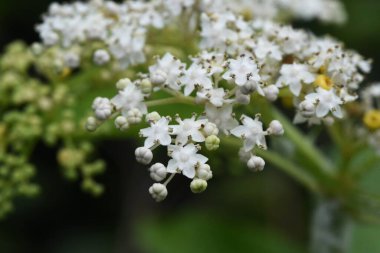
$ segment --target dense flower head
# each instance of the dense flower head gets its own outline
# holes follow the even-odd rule
[[[370,62],[354,51],[346,50],[341,43],[327,37],[317,37],[309,32],[277,23],[266,16],[252,20],[244,18],[233,8],[221,10],[217,2],[201,1],[199,52],[186,58],[176,56],[175,52],[168,52],[156,57],[146,73],[140,73],[135,80],[123,79],[117,83],[118,94],[109,100],[102,99],[94,102],[94,112],[97,119],[103,121],[112,116],[116,117],[115,124],[118,129],[125,130],[131,125],[141,123],[144,116],[149,126],[140,130],[140,136],[145,138],[144,146],[138,149],[137,160],[144,164],[150,164],[154,159],[147,150],[153,151],[161,146],[167,149],[169,160],[167,166],[160,163],[150,168],[151,176],[155,181],[167,180],[161,185],[166,186],[172,179],[175,174],[181,174],[193,180],[190,188],[195,192],[203,191],[207,185],[201,180],[209,180],[211,177],[205,168],[208,158],[201,154],[203,147],[211,151],[218,149],[224,139],[237,137],[243,141],[242,150],[239,154],[252,171],[262,171],[266,162],[257,153],[257,149],[267,149],[266,136],[281,136],[285,132],[280,121],[273,119],[266,129],[259,115],[242,114],[237,108],[254,106],[257,100],[266,100],[269,104],[285,94],[291,100],[296,112],[294,119],[294,123],[332,124],[335,118],[342,119],[345,114],[343,105],[357,99],[356,92],[366,73],[370,70]],[[180,111],[173,117],[152,112],[150,107],[167,103],[182,103],[195,105],[201,108],[202,113],[183,118]],[[182,1],[182,8],[178,8],[179,1],[167,8],[172,8],[165,17],[180,15],[181,10],[194,6],[194,1]],[[309,13],[301,13],[300,9],[287,9],[305,18],[328,18]],[[165,94],[164,99],[152,100],[155,93]],[[144,30],[146,22],[138,23],[136,29]],[[327,5],[335,3],[327,0],[315,3],[315,8],[322,2]],[[119,32],[118,35],[132,39],[128,32]],[[151,190],[151,194],[159,201],[164,198],[157,198],[155,191]],[[275,1],[267,1],[276,5],[281,6]],[[129,9],[122,5],[115,8]],[[122,29],[119,24],[113,29]],[[280,8],[290,8],[283,4]],[[141,8],[148,4],[141,4]],[[124,43],[117,39],[117,43]],[[133,42],[124,42],[129,45]]]

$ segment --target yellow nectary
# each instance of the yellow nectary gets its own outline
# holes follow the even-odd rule
[[[378,129],[380,128],[380,110],[370,110],[372,111],[368,111],[364,116],[363,121],[364,123],[368,128],[373,130]]]

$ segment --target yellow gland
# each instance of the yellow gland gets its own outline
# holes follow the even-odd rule
[[[66,67],[64,69],[63,67],[62,73],[61,71],[60,77],[63,79],[69,76],[70,76],[71,72],[72,72],[70,68]]]
[[[333,82],[332,81],[328,76],[324,75],[318,75],[315,81],[315,85],[320,87],[326,90],[330,90],[333,86]]]
[[[365,113],[363,120],[364,123],[368,128],[373,130],[378,129],[380,128],[380,110],[372,110]]]

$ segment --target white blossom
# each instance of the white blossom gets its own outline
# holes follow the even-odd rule
[[[200,154],[197,154],[198,150],[194,144],[191,143],[185,146],[179,146],[173,145],[169,147],[172,159],[168,162],[167,170],[169,173],[173,173],[182,172],[183,175],[189,178],[194,178],[196,172],[196,168],[203,164],[207,162],[208,158]]]

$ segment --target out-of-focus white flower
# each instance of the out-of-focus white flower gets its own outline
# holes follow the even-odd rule
[[[333,115],[338,118],[342,118],[343,116],[342,111],[340,106],[343,102],[342,101],[336,94],[334,89],[329,90],[321,89],[323,88],[318,88],[316,93],[312,93],[307,95],[305,98],[306,101],[316,104],[316,108],[315,113],[318,118],[322,118],[326,116],[331,111]]]
[[[244,114],[241,118],[243,125],[238,126],[235,128],[231,130],[231,134],[235,135],[235,136],[243,139],[244,141],[244,148],[246,151],[250,151],[256,146],[266,149],[266,143],[265,136],[268,134],[263,130],[263,126],[262,123],[257,117],[253,119],[245,115]]]

